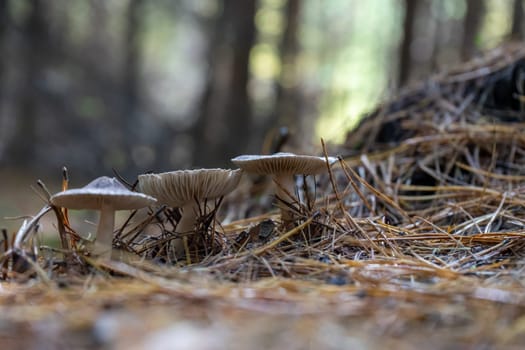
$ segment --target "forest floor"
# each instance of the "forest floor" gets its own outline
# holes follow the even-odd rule
[[[41,250],[38,262],[43,269],[36,275],[33,269],[9,271],[0,285],[0,344],[3,349],[151,349],[337,349],[428,348],[519,349],[525,342],[525,290],[523,286],[523,230],[518,229],[521,195],[498,190],[496,186],[482,194],[470,186],[440,188],[450,204],[443,206],[442,195],[430,194],[436,206],[422,218],[419,210],[407,212],[366,186],[363,179],[353,177],[366,200],[376,199],[371,216],[355,191],[349,194],[350,185],[340,186],[339,201],[331,191],[328,176],[318,180],[320,202],[299,221],[303,231],[275,245],[278,239],[289,232],[274,231],[275,237],[265,241],[254,239],[240,248],[233,243],[241,234],[261,227],[261,222],[271,219],[278,224],[279,216],[271,207],[261,215],[224,224],[220,229],[227,244],[224,250],[189,267],[152,264],[140,256],[124,254],[109,262],[98,262],[87,258],[68,267],[63,260]],[[2,192],[6,196],[15,195],[19,201],[15,210],[36,213],[43,202],[29,188],[16,180],[16,186],[27,189],[24,200],[20,191]],[[42,232],[56,232],[56,220],[48,213],[40,223]],[[352,215],[350,221],[336,211],[342,203]],[[340,168],[333,173],[337,184],[348,178]],[[456,224],[447,226],[442,218],[457,216]],[[429,197],[413,196],[414,201],[428,205]],[[502,231],[484,229],[496,220]],[[239,207],[226,201],[226,212]],[[357,160],[349,157],[345,164],[351,164]]]
[[[3,349],[69,349],[92,348],[138,349],[382,349],[387,348],[424,349],[521,349],[525,340],[523,304],[519,305],[509,302],[510,292],[490,289],[479,289],[469,295],[444,292],[429,295],[415,291],[397,292],[376,290],[371,294],[351,286],[324,286],[306,283],[297,284],[275,280],[231,287],[219,286],[196,287],[191,294],[185,294],[176,288],[120,278],[109,281],[91,280],[79,285],[44,286],[38,283],[17,284],[4,282],[0,291],[0,341]]]

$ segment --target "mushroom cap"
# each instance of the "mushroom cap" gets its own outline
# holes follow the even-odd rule
[[[103,203],[111,205],[115,210],[129,210],[142,208],[155,203],[156,199],[145,194],[130,191],[115,178],[111,178],[106,176],[102,176],[92,181],[84,187],[76,189],[71,189],[60,192],[52,196],[50,200],[53,205],[73,209],[91,209],[95,210],[101,208]]]
[[[313,175],[321,173],[326,170],[326,161],[325,157],[321,157],[280,152],[270,155],[241,155],[230,160],[242,169],[250,173],[261,174],[294,174]],[[338,160],[334,157],[328,157],[329,166]]]
[[[181,170],[156,174],[149,174],[139,175],[139,188],[144,192],[157,198],[159,202],[174,207],[181,207],[195,200],[214,199],[225,195],[232,191],[239,183],[242,173],[240,169],[235,170],[227,169],[198,169],[194,170]]]

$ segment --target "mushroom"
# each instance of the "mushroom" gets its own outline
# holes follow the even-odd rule
[[[139,175],[139,186],[142,192],[156,197],[161,204],[165,204],[171,207],[182,208],[182,217],[178,225],[177,230],[181,233],[187,233],[194,230],[195,224],[199,211],[199,206],[200,202],[217,198],[225,195],[231,192],[238,184],[242,174],[241,170],[221,169],[198,169],[194,170],[183,170],[154,174],[149,174]]]
[[[111,178],[104,176],[92,181],[87,185],[81,188],[65,190],[54,195],[50,199],[51,203],[56,206],[72,209],[83,209],[100,210],[100,217],[97,229],[93,254],[104,259],[109,259],[111,254],[114,224],[114,215],[116,210],[129,210],[142,208],[154,204],[156,199],[145,194],[130,191],[115,178]]]
[[[298,155],[291,153],[280,152],[270,155],[241,155],[230,160],[244,171],[261,175],[272,175],[274,183],[277,183],[276,196],[282,199],[294,193],[295,186],[294,175],[313,175],[321,173],[327,169],[327,160],[323,157],[304,155]],[[292,213],[284,208],[281,208],[281,217],[286,227],[293,221],[293,217]],[[336,157],[328,157],[328,166],[337,161]]]

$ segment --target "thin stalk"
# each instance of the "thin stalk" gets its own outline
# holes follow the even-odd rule
[[[294,175],[288,174],[276,174],[273,179],[276,184],[276,196],[282,200],[285,201],[291,200],[293,202],[295,199],[293,195],[295,192],[295,182]],[[284,206],[281,206],[281,219],[284,226],[288,228],[292,225],[294,221],[294,217],[293,213]]]
[[[194,234],[195,229],[195,225],[199,210],[199,204],[195,201],[191,201],[182,207],[182,215],[181,219],[177,225],[177,231],[183,235],[182,237],[183,243],[186,259],[187,264],[189,265],[192,263],[190,253],[187,234]]]
[[[182,234],[194,233],[196,220],[199,212],[199,206],[197,202],[191,201],[182,207],[182,215],[181,219],[177,225],[177,231]]]
[[[113,237],[113,232],[115,216],[115,212],[113,208],[109,203],[103,202],[102,204],[99,222],[98,224],[94,248],[93,252],[95,256],[108,260],[111,258],[112,245]]]

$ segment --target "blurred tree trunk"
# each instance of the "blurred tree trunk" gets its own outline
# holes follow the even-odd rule
[[[124,152],[128,157],[130,157],[132,145],[138,142],[140,137],[140,122],[139,111],[140,81],[141,59],[140,34],[143,28],[142,11],[144,0],[130,0],[128,6],[126,16],[126,22],[124,38],[124,56],[122,100],[123,103],[121,115],[118,121],[118,126],[124,133],[120,142]],[[127,159],[128,168],[130,159]]]
[[[45,0],[30,0],[28,3],[29,11],[22,29],[23,41],[24,43],[21,49],[21,83],[17,92],[18,97],[17,104],[17,117],[13,137],[10,142],[7,155],[13,163],[22,166],[20,167],[30,168],[35,158],[36,145],[38,145],[37,125],[36,124],[38,115],[40,90],[39,92],[39,86],[43,81],[43,71],[47,61],[49,45],[49,36],[47,30],[46,15],[47,9]]]
[[[0,130],[0,165],[4,156],[4,151],[7,133],[5,131],[5,121],[6,115],[4,114],[6,101],[7,75],[8,51],[6,42],[8,34],[8,27],[9,15],[8,0],[0,0],[0,55],[3,59],[0,60],[0,125],[4,130]]]
[[[204,29],[205,35],[208,39],[205,56],[206,58],[206,66],[205,85],[202,93],[196,120],[192,128],[192,137],[195,144],[193,151],[194,164],[196,159],[204,159],[207,145],[202,145],[201,143],[206,134],[206,126],[213,106],[215,105],[218,95],[225,95],[224,86],[221,88],[220,83],[223,81],[220,67],[224,66],[226,47],[226,36],[225,31],[228,19],[224,10],[224,1],[221,1],[222,11],[216,16],[211,19],[206,18],[201,25]],[[201,164],[204,163],[197,161]]]
[[[1,103],[4,96],[3,91],[4,87],[6,83],[6,71],[7,71],[5,67],[7,63],[5,59],[7,56],[7,48],[6,44],[8,27],[8,22],[9,18],[8,15],[9,11],[8,4],[8,0],[0,0],[0,57],[3,57],[4,59],[0,60],[0,106],[4,104]]]
[[[485,10],[484,1],[476,0],[467,0],[467,10],[464,21],[462,49],[461,55],[463,60],[468,60],[475,54],[476,50],[476,38],[479,32]]]
[[[312,132],[311,120],[306,120],[302,117],[300,107],[300,92],[298,86],[296,65],[296,61],[299,50],[298,35],[301,13],[302,2],[299,0],[288,0],[285,7],[285,21],[286,25],[283,33],[279,47],[281,66],[281,71],[277,86],[275,108],[272,116],[269,120],[265,131],[278,126],[287,126],[294,134],[301,135],[300,140],[304,141],[309,140]]]
[[[226,108],[223,120],[226,122],[227,132],[223,134],[224,138],[223,141],[225,150],[218,153],[218,158],[226,160],[240,152],[246,152],[246,148],[250,138],[250,133],[253,132],[252,124],[251,105],[248,91],[250,51],[254,44],[256,31],[255,24],[256,0],[226,0],[226,9],[231,12],[233,21],[231,31],[233,35],[232,44],[233,56],[229,86],[229,94],[226,104]]]
[[[249,59],[256,33],[254,20],[256,9],[256,0],[224,0],[223,5],[223,12],[217,23],[217,31],[221,33],[218,39],[220,43],[210,42],[209,54],[213,55],[209,60],[211,69],[201,102],[201,112],[194,126],[193,135],[195,143],[194,154],[194,163],[205,166],[224,166],[229,164],[229,158],[246,151],[252,129],[251,105],[247,89],[247,85],[249,78]]]
[[[523,0],[514,0],[513,9],[513,19],[511,33],[511,38],[517,40],[523,40],[524,37],[523,28],[524,15]]]
[[[401,87],[407,84],[410,78],[411,72],[412,57],[411,56],[411,46],[413,42],[414,34],[414,27],[415,27],[417,0],[404,0],[404,13],[403,36],[401,44],[400,55],[401,55],[400,60],[399,71],[398,86]]]

